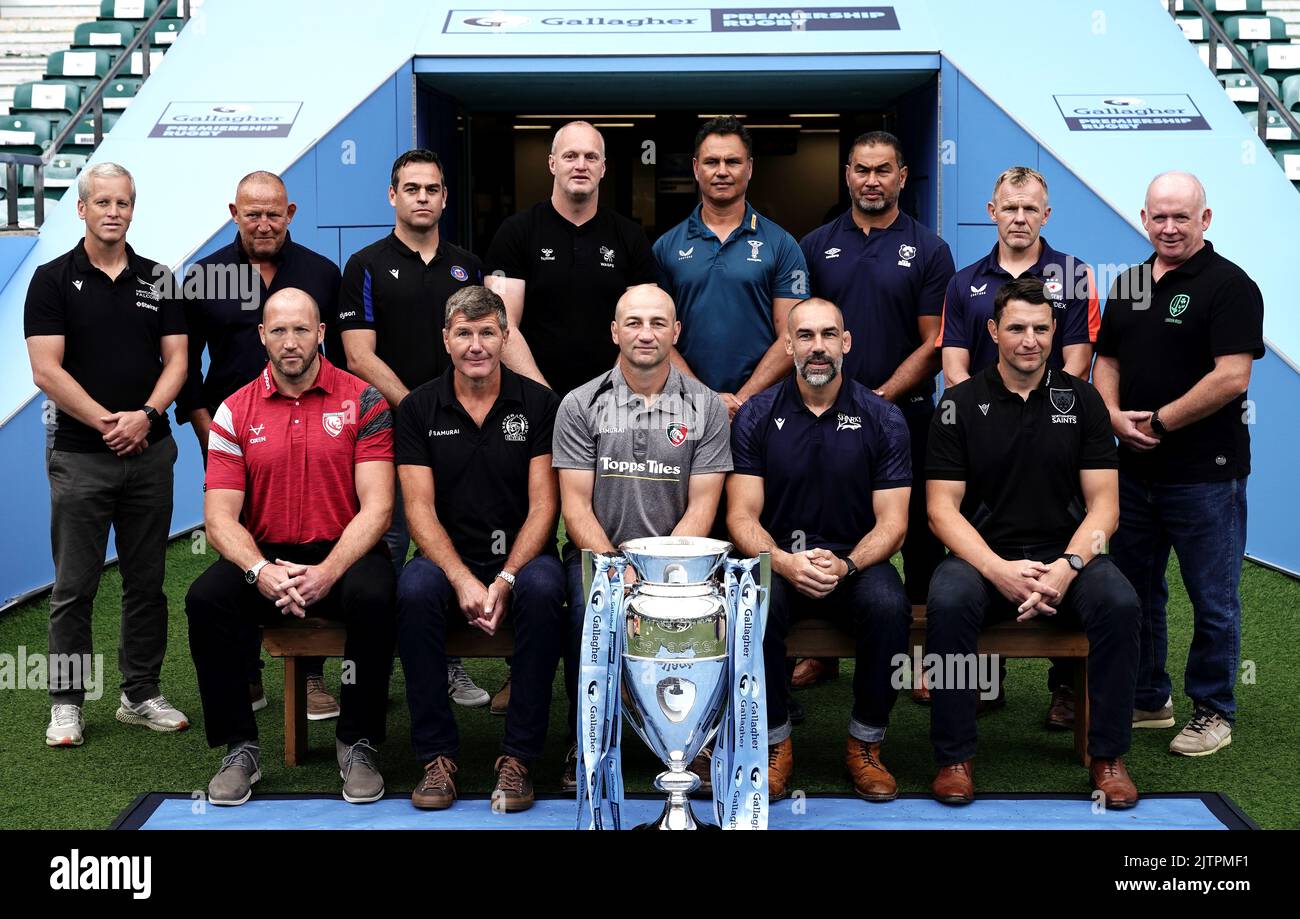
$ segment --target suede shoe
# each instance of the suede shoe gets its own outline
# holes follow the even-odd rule
[[[932,792],[935,798],[942,803],[953,805],[963,805],[971,803],[974,798],[973,769],[973,760],[968,760],[963,762],[941,767],[932,784]]]
[[[1175,723],[1174,708],[1171,696],[1160,709],[1148,710],[1134,709],[1132,717],[1132,729],[1159,729],[1173,727]]]
[[[217,806],[238,806],[248,801],[251,796],[251,786],[260,780],[260,750],[257,744],[246,743],[237,747],[224,757],[219,771],[210,782],[208,788],[208,803]]]
[[[411,798],[412,805],[421,809],[435,810],[449,808],[457,798],[457,791],[452,776],[457,770],[454,760],[446,756],[439,756],[424,766],[424,774],[419,784],[413,792]]]
[[[342,794],[345,801],[355,804],[370,803],[384,797],[385,785],[378,767],[378,750],[365,739],[358,740],[355,744],[349,745],[336,738],[336,753],[341,777],[344,782]]]
[[[1138,792],[1120,756],[1112,759],[1093,758],[1090,767],[1090,774],[1092,787],[1103,792],[1105,800],[1105,806],[1109,809],[1124,809],[1134,807],[1138,801]]]
[[[1171,753],[1194,757],[1210,755],[1231,743],[1232,724],[1218,714],[1208,709],[1198,709],[1192,719],[1171,742],[1169,748]]]
[[[333,695],[329,693],[325,686],[323,675],[309,675],[306,680],[307,716],[310,721],[327,720],[339,717],[341,709],[339,703]]]
[[[789,785],[793,769],[792,739],[788,737],[777,744],[769,746],[769,801],[774,802],[788,797],[790,792]]]
[[[496,783],[491,796],[492,811],[510,813],[523,811],[532,807],[534,803],[534,792],[528,769],[523,761],[511,755],[501,755],[495,762]]]
[[[846,764],[853,784],[855,795],[868,801],[881,802],[894,800],[898,794],[897,783],[880,759],[880,742],[868,743],[850,736],[847,743]]]
[[[496,694],[492,697],[489,710],[491,715],[503,716],[507,714],[511,693],[512,671],[508,669],[505,681]]]

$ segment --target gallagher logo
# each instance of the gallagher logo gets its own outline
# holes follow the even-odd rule
[[[504,28],[515,27],[527,24],[531,21],[529,17],[499,13],[470,18],[463,20],[464,24],[477,27],[492,28]]]
[[[688,433],[688,429],[686,425],[681,423],[672,423],[667,428],[667,437],[671,445],[676,446],[681,446],[687,439]]]

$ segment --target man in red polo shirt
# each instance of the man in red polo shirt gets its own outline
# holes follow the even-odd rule
[[[385,793],[376,750],[384,738],[388,683],[394,644],[394,573],[381,538],[391,522],[394,485],[392,421],[387,403],[376,388],[335,367],[318,352],[325,332],[317,303],[302,290],[285,288],[267,299],[259,332],[271,361],[260,375],[220,404],[209,432],[205,511],[208,539],[222,557],[193,583],[186,599],[191,649],[197,671],[209,746],[227,745],[227,753],[207,792],[213,805],[240,805],[250,798],[252,784],[260,779],[257,725],[247,701],[241,634],[248,624],[273,623],[288,615],[340,619],[348,626],[336,747],[345,800],[355,804],[377,800]]]

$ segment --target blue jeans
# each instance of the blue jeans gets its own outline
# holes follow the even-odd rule
[[[455,591],[442,569],[424,556],[416,556],[405,566],[397,589],[397,639],[405,677],[412,724],[412,747],[419,763],[425,764],[442,754],[455,758],[458,751],[458,735],[448,695],[445,641],[447,627],[467,628]],[[529,763],[542,756],[547,730],[552,684],[563,641],[564,574],[557,556],[546,554],[535,557],[518,571],[507,615],[514,628],[513,684],[501,751]],[[469,564],[470,570],[485,584],[490,584],[505,559],[488,567]]]
[[[1152,711],[1161,708],[1172,693],[1171,678],[1166,670],[1168,585],[1165,576],[1171,548],[1177,553],[1183,579],[1194,610],[1194,633],[1184,676],[1184,690],[1198,707],[1210,709],[1231,722],[1236,717],[1234,692],[1240,649],[1241,614],[1239,588],[1245,544],[1247,515],[1246,479],[1183,485],[1145,483],[1120,473],[1120,522],[1111,542],[1111,555],[1137,592],[1141,606],[1141,642],[1135,708]]]

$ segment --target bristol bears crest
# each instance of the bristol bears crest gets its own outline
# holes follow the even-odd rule
[[[673,446],[680,446],[687,440],[688,434],[688,429],[686,425],[678,422],[668,425],[666,433],[669,441]]]

